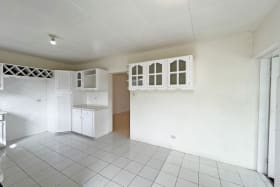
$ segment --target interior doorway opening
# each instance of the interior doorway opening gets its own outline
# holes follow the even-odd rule
[[[117,74],[113,74],[113,132],[128,137],[130,136],[130,93],[128,89],[128,74],[126,73],[115,73]]]

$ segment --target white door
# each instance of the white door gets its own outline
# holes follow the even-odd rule
[[[274,57],[273,59],[272,57],[271,72],[271,85],[270,92],[271,90],[270,97],[270,108],[269,127],[269,142],[268,161],[268,176],[272,178],[275,178],[275,153],[276,134],[277,114],[277,102],[278,80],[280,76],[280,70],[279,57]]]
[[[82,133],[82,110],[80,109],[72,109],[72,131],[78,133],[82,134],[80,133]]]
[[[93,130],[93,124],[94,120],[93,111],[82,110],[82,134],[87,136],[94,137]]]
[[[63,95],[57,95],[57,123],[56,132],[64,132],[71,131],[71,96],[70,94],[67,94]]]

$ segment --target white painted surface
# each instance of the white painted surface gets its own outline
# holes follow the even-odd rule
[[[110,133],[112,130],[112,125],[110,121],[109,115],[111,115],[109,108],[97,109],[91,108],[93,109],[85,108],[73,108],[72,111],[73,115],[72,116],[72,131],[82,134],[86,136],[97,138]]]
[[[3,69],[3,64],[0,63],[0,90],[3,90],[4,88],[4,83],[3,78],[4,80]]]
[[[82,122],[81,118],[82,114],[82,110],[81,109],[73,108],[72,111],[72,131],[78,133],[80,133],[81,135],[82,131]]]
[[[275,156],[276,136],[277,116],[277,107],[278,93],[277,93],[279,89],[278,86],[278,80],[280,76],[280,64],[279,59],[278,57],[274,57],[272,58],[271,67],[271,81],[270,100],[270,107],[269,126],[269,140],[268,169],[268,176],[274,178],[275,178]]]
[[[5,89],[2,91],[0,91],[0,109],[8,112],[7,119],[7,127],[6,125],[7,133],[7,140],[10,140],[23,137],[42,132],[47,131],[47,119],[46,110],[47,102],[46,104],[47,92],[47,87],[46,80],[42,79],[37,79],[31,78],[27,79],[5,78]]]
[[[72,88],[72,76],[73,72],[69,71],[56,70],[55,72],[54,70],[55,87],[55,91],[58,92],[71,92]]]
[[[94,113],[96,112],[86,110],[82,110],[82,134],[90,137],[95,137],[94,129],[96,125],[95,122],[95,117]]]
[[[268,59],[262,59],[260,62],[260,79],[259,110],[259,114],[258,135],[258,156],[257,167],[257,171],[264,174],[267,174],[268,166],[268,160],[269,130],[269,118],[270,96],[270,74],[271,62],[270,58],[266,58]]]
[[[40,56],[72,62],[72,63],[94,59],[118,53],[155,48],[162,46],[169,46],[175,43],[181,43],[192,42],[193,40],[249,31],[253,31],[259,24],[265,16],[275,5],[277,0],[194,0],[146,0],[136,1],[124,0],[120,1],[104,0],[100,1],[86,0],[62,0],[58,1],[52,0],[45,1],[29,0],[27,3],[19,0],[1,2],[0,13],[1,30],[0,35],[1,47],[33,54]],[[55,47],[49,44],[48,32],[58,36],[57,43]]]
[[[61,86],[57,87],[57,82],[61,82],[57,80],[56,79],[60,77],[56,77],[55,79],[50,79],[48,80],[47,85],[48,85],[47,92],[47,112],[48,130],[51,132],[64,132],[71,131],[71,114],[72,98],[72,94],[70,90],[64,88],[66,88],[65,86]]]
[[[195,80],[196,90],[189,92],[182,92],[178,91],[170,92],[159,91],[139,92],[135,92],[135,96],[131,94],[131,138],[158,145],[169,147],[182,151],[249,168],[256,169],[257,157],[258,94],[259,90],[259,65],[252,58],[252,38],[250,34],[241,34],[229,37],[201,42],[197,42],[191,45],[186,45],[143,52],[130,54],[126,56],[116,57],[112,57],[100,60],[95,63],[84,65],[90,67],[102,67],[106,68],[111,72],[116,72],[127,71],[127,64],[135,62],[164,58],[175,56],[180,56],[193,53],[194,57]],[[175,139],[170,139],[171,134],[177,137]]]
[[[277,4],[269,14],[263,21],[261,25],[259,27],[254,34],[254,51],[255,55],[258,55],[268,48],[275,44],[279,44],[280,42],[280,34],[279,36],[280,30],[279,18],[280,16],[280,3]]]

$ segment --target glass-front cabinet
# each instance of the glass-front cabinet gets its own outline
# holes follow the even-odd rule
[[[157,60],[145,62],[134,64],[129,64],[129,90],[146,90],[161,89],[172,90],[176,89],[193,90],[193,58],[190,54],[190,56],[185,56],[166,59]]]
[[[165,61],[159,60],[158,61],[154,61],[147,64],[148,66],[148,88],[164,88],[165,84],[164,78],[165,68]]]
[[[129,74],[130,72],[129,78],[130,76],[129,84],[130,90],[143,89],[145,84],[145,78],[144,73],[145,65],[143,64],[134,64],[130,66],[130,70]]]
[[[168,60],[168,87],[171,88],[177,88],[188,89],[192,89],[192,57],[190,56],[186,56],[184,57],[180,57],[169,59]]]

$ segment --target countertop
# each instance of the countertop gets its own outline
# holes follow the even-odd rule
[[[85,109],[92,110],[96,110],[94,111],[108,109],[108,107],[107,106],[103,106],[89,105],[84,104],[82,105],[75,105],[71,107],[74,108]]]

